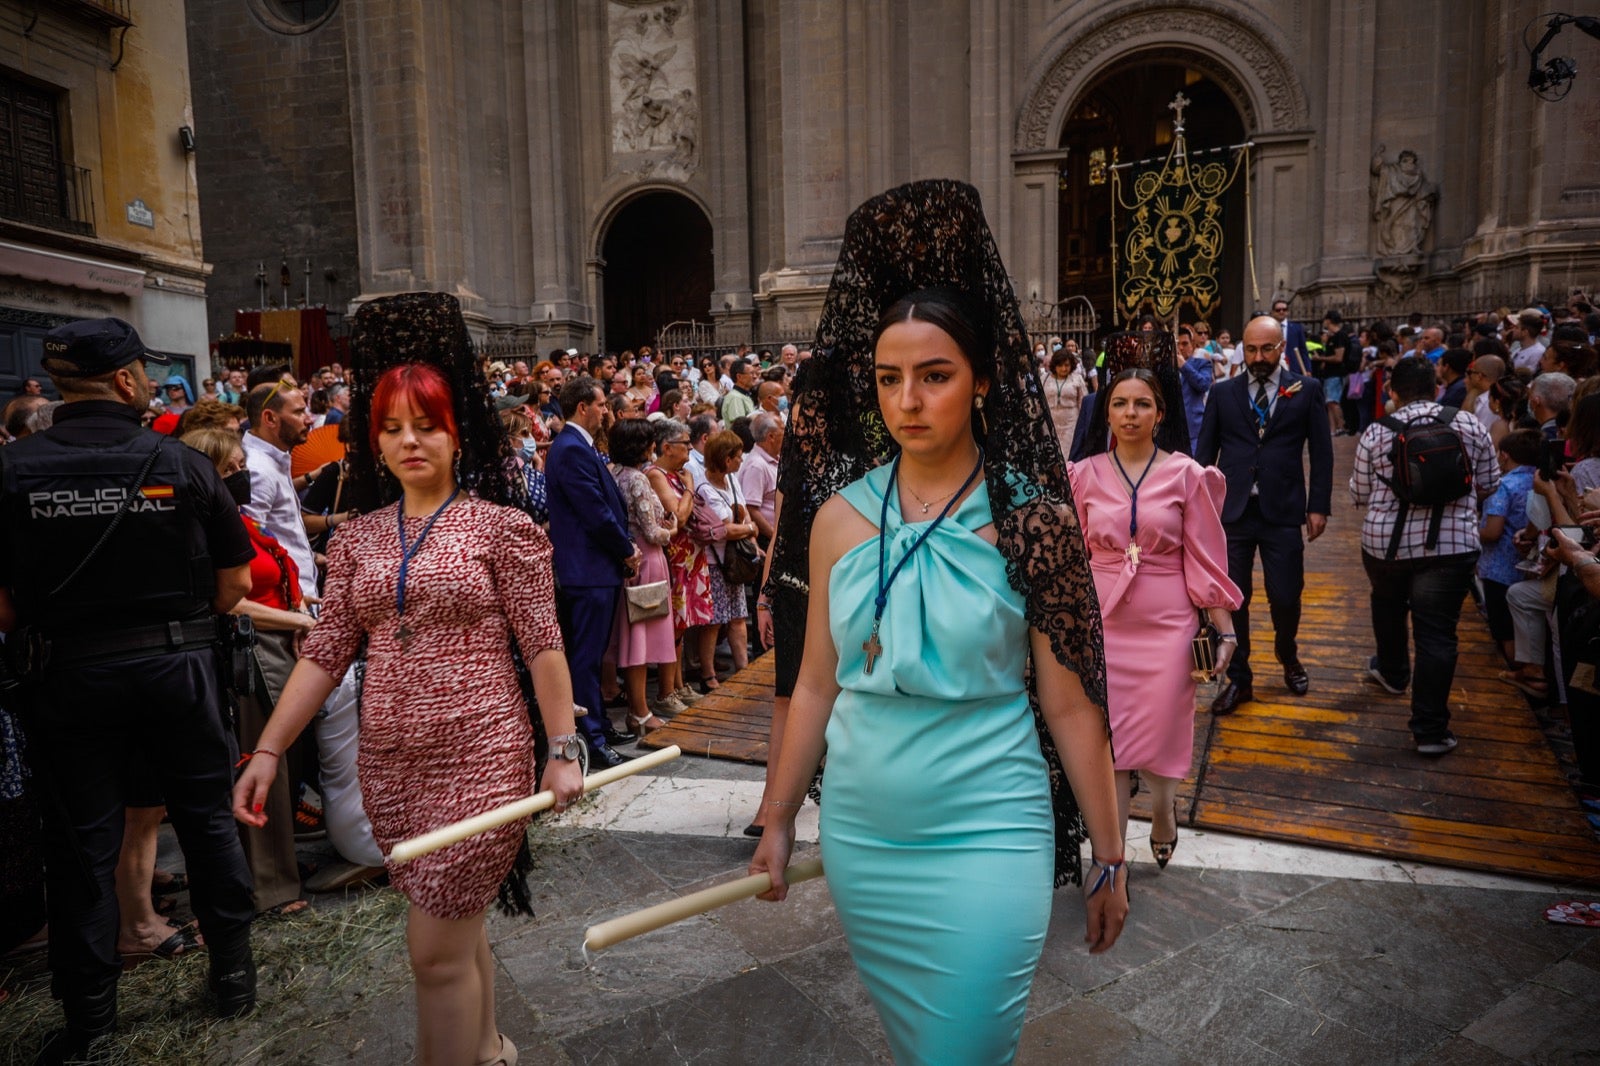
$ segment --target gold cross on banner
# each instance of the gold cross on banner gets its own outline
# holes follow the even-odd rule
[[[1175,132],[1181,132],[1184,128],[1184,111],[1192,102],[1180,91],[1168,106],[1175,114]]]

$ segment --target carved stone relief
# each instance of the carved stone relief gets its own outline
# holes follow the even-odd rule
[[[698,100],[693,0],[663,0],[640,2],[613,0],[608,4],[608,68],[613,168],[645,177],[685,181],[699,166],[701,148],[699,143],[700,109]]]
[[[1105,54],[1127,43],[1146,40],[1164,52],[1171,51],[1174,37],[1181,34],[1213,42],[1218,54],[1232,57],[1248,71],[1264,99],[1267,114],[1257,114],[1253,100],[1240,100],[1247,125],[1257,130],[1294,130],[1308,125],[1308,105],[1288,60],[1271,42],[1271,30],[1256,25],[1237,5],[1211,2],[1190,3],[1181,8],[1158,0],[1123,5],[1083,27],[1076,27],[1075,35],[1031,89],[1018,117],[1014,143],[1017,151],[1039,151],[1054,147],[1057,108],[1082,73],[1097,66]],[[1186,49],[1191,61],[1225,86],[1237,83],[1239,75],[1222,62]]]

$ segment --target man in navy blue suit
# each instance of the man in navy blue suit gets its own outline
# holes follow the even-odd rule
[[[1243,604],[1232,616],[1239,645],[1228,669],[1228,683],[1210,707],[1214,714],[1227,714],[1254,697],[1250,662],[1249,610],[1256,550],[1260,549],[1266,593],[1275,631],[1275,648],[1289,691],[1301,696],[1309,689],[1309,678],[1298,657],[1297,635],[1304,582],[1304,543],[1322,535],[1331,509],[1332,477],[1332,440],[1322,389],[1314,379],[1283,367],[1284,328],[1275,316],[1260,316],[1247,324],[1242,340],[1246,372],[1216,386],[1206,408],[1195,455],[1196,461],[1221,468],[1228,486],[1222,517],[1228,540],[1229,574],[1243,594]],[[1310,485],[1306,484],[1301,456],[1309,451]]]
[[[1271,314],[1281,325],[1283,332],[1283,349],[1280,360],[1292,374],[1312,377],[1313,371],[1304,325],[1289,319],[1290,302],[1285,297],[1273,300]]]
[[[601,662],[608,647],[623,580],[636,570],[642,558],[628,532],[625,506],[620,490],[593,442],[607,410],[605,392],[594,378],[580,375],[563,385],[558,398],[566,424],[549,449],[545,467],[559,615],[576,703],[585,713],[576,721],[590,748],[590,767],[611,767],[628,760],[613,748],[636,737],[616,730],[605,713],[599,678]]]

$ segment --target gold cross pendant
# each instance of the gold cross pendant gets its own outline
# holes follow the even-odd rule
[[[879,623],[874,622],[873,629],[869,640],[862,644],[862,649],[866,654],[864,672],[870,675],[873,670],[876,658],[880,656],[883,650],[878,638]]]
[[[1140,556],[1140,547],[1136,544],[1130,542],[1125,551],[1125,555],[1128,561],[1135,567],[1139,566]]]

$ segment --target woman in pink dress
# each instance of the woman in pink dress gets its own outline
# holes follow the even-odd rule
[[[669,581],[669,566],[664,550],[677,528],[676,516],[667,512],[655,493],[645,469],[655,457],[656,425],[645,420],[621,421],[611,431],[609,443],[614,475],[626,506],[629,532],[642,558],[638,569],[627,585],[642,586]],[[667,666],[677,661],[670,601],[659,617],[631,621],[625,596],[618,604],[611,647],[612,659],[623,674],[629,707],[627,722],[629,730],[645,734],[667,725],[655,712],[676,713],[686,708],[675,699],[673,680]],[[646,703],[647,668],[652,665],[658,666],[658,699],[652,703]]]
[[[1126,839],[1130,771],[1138,770],[1152,792],[1151,848],[1158,865],[1164,869],[1177,843],[1176,793],[1178,784],[1189,772],[1193,754],[1195,691],[1190,647],[1203,610],[1222,635],[1214,676],[1222,677],[1236,645],[1230,614],[1243,598],[1227,572],[1226,541],[1219,510],[1226,488],[1221,472],[1155,446],[1155,431],[1166,411],[1161,391],[1150,371],[1136,368],[1118,374],[1107,393],[1107,415],[1114,442],[1112,449],[1070,466],[1072,489],[1087,544],[1102,614],[1107,666],[1108,710],[1118,779],[1120,812]]]
[[[401,501],[355,518],[333,538],[321,616],[234,790],[234,815],[247,826],[264,826],[263,806],[282,754],[315,714],[366,642],[367,667],[362,695],[358,766],[364,806],[380,849],[535,792],[534,736],[510,652],[513,635],[528,667],[551,748],[541,784],[556,793],[559,812],[582,793],[571,690],[554,603],[550,541],[527,514],[469,495],[457,481],[453,460],[463,449],[451,386],[434,366],[413,362],[386,371],[372,392],[370,428],[372,450],[401,488]],[[513,1063],[517,1052],[494,1026],[493,962],[483,922],[525,842],[526,818],[405,864],[387,864],[392,884],[408,898],[407,944],[416,985],[419,1061],[425,1064]]]

